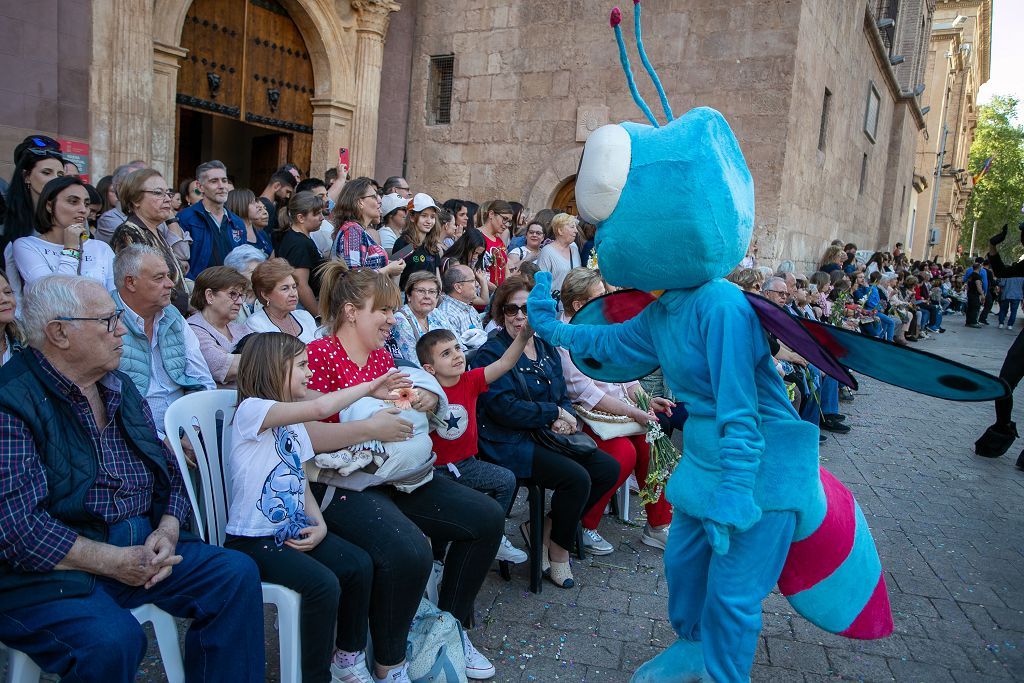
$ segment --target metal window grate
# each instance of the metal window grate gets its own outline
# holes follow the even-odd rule
[[[832,93],[827,87],[824,92],[819,130],[818,149],[824,153],[826,146],[830,108]]]
[[[428,85],[428,104],[427,111],[428,125],[445,125],[451,123],[451,109],[454,55],[448,55],[430,56],[430,71]]]

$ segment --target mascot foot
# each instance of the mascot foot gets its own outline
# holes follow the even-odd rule
[[[700,641],[688,641],[680,639],[663,652],[641,666],[630,679],[630,683],[698,683],[703,680],[707,680],[707,676],[704,666],[702,648]]]
[[[993,424],[986,431],[975,443],[975,451],[977,455],[990,458],[1000,457],[1008,450],[1018,435],[1015,423],[1011,422],[1007,425]]]

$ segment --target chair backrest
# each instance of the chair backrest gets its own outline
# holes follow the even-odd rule
[[[221,546],[224,542],[231,485],[223,468],[223,458],[230,450],[231,424],[236,408],[237,394],[236,390],[207,390],[186,395],[173,402],[165,413],[165,430],[183,476],[195,517],[197,533],[206,541]],[[179,435],[187,438],[196,456],[197,466],[191,469],[187,464]],[[192,476],[196,477],[201,496],[197,498]]]

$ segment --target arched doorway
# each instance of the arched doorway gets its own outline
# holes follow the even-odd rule
[[[179,178],[189,177],[200,162],[215,158],[225,162],[238,187],[247,187],[259,193],[273,171],[287,161],[296,164],[308,175],[312,148],[314,79],[310,55],[295,23],[278,0],[194,0],[187,12],[181,36],[181,47],[187,49],[177,81],[177,134],[176,167]]]
[[[556,191],[551,206],[553,209],[573,215],[578,215],[576,204],[575,189],[576,176],[573,175],[562,183]]]

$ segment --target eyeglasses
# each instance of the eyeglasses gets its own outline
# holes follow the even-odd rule
[[[393,188],[394,190],[409,191],[410,191],[410,187],[406,186],[407,187],[399,187],[397,186]]]
[[[516,317],[521,312],[525,317],[527,314],[527,304],[525,303],[520,306],[511,303],[503,305],[502,310],[503,314],[507,317]]]
[[[124,309],[116,309],[114,313],[109,316],[103,317],[73,317],[63,316],[53,319],[56,321],[97,321],[106,323],[108,333],[114,332],[118,325],[124,313]]]
[[[411,291],[414,293],[425,296],[438,296],[438,289],[433,289],[413,288]]]
[[[379,194],[378,196],[375,192],[374,194],[366,195],[359,198],[359,200],[367,199],[368,198],[379,199]]]
[[[469,279],[471,280],[463,280],[454,282],[453,284],[474,283],[478,282],[474,279]]]
[[[235,290],[222,291],[233,302],[237,302],[243,299],[245,293]]]
[[[512,217],[511,216],[505,217],[501,215],[498,216],[502,219],[503,225],[507,228],[511,227],[513,223],[512,221]]]
[[[769,294],[788,295],[788,290],[778,290],[768,289],[763,291],[765,292],[763,293]]]
[[[156,189],[152,190],[142,190],[143,193],[148,194],[154,197],[159,198],[165,197],[169,199],[173,198],[174,194],[177,193],[173,190],[169,189],[161,190]]]

